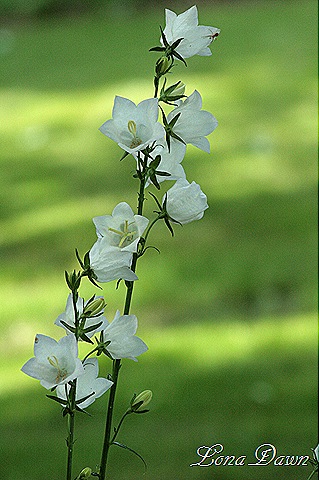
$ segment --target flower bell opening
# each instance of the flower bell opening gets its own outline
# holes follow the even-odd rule
[[[130,224],[129,224],[128,220],[125,220],[123,226],[123,232],[122,230],[118,230],[111,227],[110,226],[108,230],[120,236],[120,240],[118,244],[120,248],[124,247],[131,243],[133,241],[134,237],[137,233],[136,231],[130,231],[129,228]]]
[[[68,373],[65,368],[61,368],[59,364],[59,362],[56,356],[54,355],[50,356],[52,357],[48,356],[47,359],[51,366],[52,366],[57,369],[56,383],[59,383],[65,379],[68,375]]]

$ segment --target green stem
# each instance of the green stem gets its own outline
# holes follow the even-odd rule
[[[68,393],[65,385],[67,398],[69,399],[68,425],[68,436],[66,441],[68,450],[67,457],[67,473],[66,480],[72,480],[72,472],[73,452],[74,440],[75,418],[75,412],[76,384],[76,380],[74,380]],[[79,319],[76,305],[78,298],[78,293],[75,287],[72,291],[72,297],[74,313],[75,323],[75,333],[76,339],[78,342],[78,337]]]
[[[75,405],[76,383],[76,379],[70,389],[68,394],[70,405],[69,404],[70,410],[68,414],[68,429],[67,446],[68,450],[67,461],[67,473],[66,480],[72,480],[72,469],[73,455],[74,437],[75,417],[74,413],[75,409]]]
[[[161,219],[162,218],[159,214],[158,217],[155,218],[150,224],[145,232],[145,235],[144,233],[143,237],[145,241],[145,243],[147,239],[150,232],[150,231],[157,221]]]
[[[115,431],[110,443],[113,444],[117,436],[123,422],[127,415],[130,415],[128,414],[133,413],[129,410],[125,412],[125,413],[122,417]]]
[[[121,360],[119,359],[113,361],[113,367],[112,378],[113,384],[110,390],[110,394],[109,399],[106,419],[104,439],[99,474],[99,480],[105,480],[107,465],[109,450],[110,447],[114,438],[110,441],[111,436],[114,405],[118,381],[119,371],[121,367]],[[131,305],[134,282],[126,282],[127,289],[124,310],[124,315],[129,315]],[[144,192],[145,190],[145,180],[143,174],[140,182],[140,186],[138,194],[138,215],[142,215],[143,211],[143,206],[145,198]],[[135,273],[138,257],[137,253],[134,252],[131,266],[131,270]]]
[[[108,455],[111,444],[110,440],[112,424],[113,413],[115,398],[118,376],[121,365],[121,360],[113,360],[113,367],[112,378],[113,384],[110,390],[110,394],[109,399],[107,413],[105,428],[104,440],[99,473],[99,480],[105,480],[107,464]]]
[[[307,479],[308,480],[309,480],[313,477],[316,472],[318,472],[318,468],[315,468]]]

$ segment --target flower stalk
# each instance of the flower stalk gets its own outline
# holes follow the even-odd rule
[[[105,480],[106,476],[108,457],[110,447],[115,440],[116,434],[111,440],[112,425],[113,421],[114,405],[118,382],[120,367],[121,369],[121,360],[116,358],[113,362],[112,378],[113,384],[110,390],[110,394],[109,398],[106,418],[104,438],[100,464],[99,475],[99,480]],[[137,207],[138,215],[143,215],[143,207],[145,199],[145,167],[147,163],[145,161],[143,170],[139,176],[140,182],[138,197],[138,203]],[[129,315],[131,306],[133,292],[134,282],[127,281],[126,284],[127,289],[124,307],[124,315]],[[132,259],[131,269],[135,274],[138,258],[138,254],[135,252]],[[119,425],[121,425],[126,415],[125,415]],[[119,428],[118,426],[117,433]]]
[[[67,413],[68,417],[67,421],[68,429],[68,436],[66,441],[67,445],[67,471],[66,480],[72,480],[72,475],[73,453],[74,440],[75,418],[74,414],[75,410],[75,405],[76,383],[76,379],[72,385],[70,390],[68,394],[69,404]]]

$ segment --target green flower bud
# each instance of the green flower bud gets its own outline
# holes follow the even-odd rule
[[[186,86],[185,85],[182,81],[178,81],[178,82],[166,88],[165,89],[166,83],[165,81],[164,84],[161,90],[160,95],[160,101],[162,101],[165,103],[171,104],[171,103],[184,97],[185,90]]]
[[[186,85],[181,81],[179,81],[174,85],[174,89],[172,90],[171,94],[175,96],[184,96],[185,92]]]
[[[87,467],[85,467],[80,473],[76,480],[85,480],[90,478],[92,472],[91,468]]]
[[[155,72],[157,77],[161,77],[161,76],[166,74],[169,70],[171,66],[171,62],[169,60],[166,56],[163,56],[158,59],[155,66]]]
[[[143,410],[150,402],[152,398],[152,391],[148,390],[144,390],[146,391],[143,391],[133,399],[131,405],[131,409],[136,412]]]
[[[86,317],[92,317],[97,315],[102,312],[106,304],[105,299],[101,297],[99,298],[94,299],[86,305],[83,311],[83,316]]]

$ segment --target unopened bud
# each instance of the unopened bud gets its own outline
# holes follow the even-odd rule
[[[131,404],[131,409],[136,412],[142,410],[149,404],[152,399],[152,391],[148,390],[145,390],[138,395],[134,398]]]
[[[166,88],[165,87],[165,83],[161,90],[160,95],[160,100],[166,103],[170,103],[185,97],[185,94],[184,96],[186,86],[185,85],[182,81],[178,81],[178,82]]]
[[[181,81],[180,81],[175,84],[175,88],[172,90],[171,94],[175,96],[183,96],[185,92],[186,85]]]
[[[161,76],[166,74],[170,68],[171,64],[169,60],[166,56],[159,58],[156,63],[155,69],[156,75],[157,77],[161,77]]]
[[[106,303],[103,297],[98,297],[100,298],[96,298],[90,302],[86,305],[83,311],[83,316],[88,317],[92,317],[97,315],[102,312],[106,304]]]
[[[91,468],[87,467],[85,467],[80,473],[76,480],[85,480],[90,478],[92,472]]]

